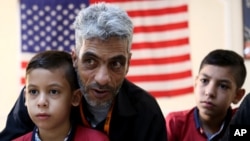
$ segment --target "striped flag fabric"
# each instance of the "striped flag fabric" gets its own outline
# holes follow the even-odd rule
[[[187,0],[151,0],[143,1],[139,0],[137,1],[109,0],[110,2],[114,2],[127,11],[129,15],[132,19],[134,24],[134,35],[132,49],[132,57],[131,64],[127,78],[148,91],[153,95],[157,97],[164,96],[173,96],[185,94],[189,94],[193,92],[191,67],[189,42],[188,21],[188,9]]]
[[[132,48],[132,56],[129,71],[127,77],[128,79],[149,92],[155,97],[170,96],[174,96],[193,93],[193,81],[192,79],[189,40],[188,17],[188,5],[187,0],[106,0],[106,2],[115,4],[127,11],[134,24],[134,34]],[[25,68],[30,58],[35,54],[41,51],[48,50],[61,50],[70,51],[73,46],[74,48],[74,32],[72,28],[72,24],[76,15],[81,8],[84,8],[93,3],[99,2],[101,0],[62,0],[58,1],[54,0],[45,0],[41,1],[27,0],[21,0],[20,8],[21,12],[21,66],[24,74]],[[21,78],[21,85],[25,84],[23,74]]]

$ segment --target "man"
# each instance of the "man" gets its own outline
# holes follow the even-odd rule
[[[126,12],[113,5],[102,3],[92,5],[87,8],[80,11],[74,23],[76,42],[76,47],[72,52],[72,58],[75,69],[77,73],[81,91],[83,95],[82,103],[80,106],[80,112],[76,113],[75,120],[79,120],[84,125],[101,131],[107,134],[111,141],[167,141],[166,133],[165,120],[160,108],[156,101],[152,96],[142,89],[125,79],[125,77],[129,69],[129,65],[131,57],[131,49],[133,29],[133,24]],[[27,114],[27,110],[24,106],[24,99],[22,93],[19,98],[8,117],[6,128],[0,133],[0,140],[8,140],[32,130],[33,125]]]

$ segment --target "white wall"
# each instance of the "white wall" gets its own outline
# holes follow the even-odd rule
[[[242,28],[241,5],[241,0],[189,0],[189,18],[191,55],[192,63],[192,71],[194,76],[197,74],[199,65],[202,58],[210,51],[217,48],[224,48],[231,49],[241,54],[243,46],[242,40]],[[19,69],[20,71],[19,62],[19,49],[20,39],[18,9],[18,0],[5,0],[1,2],[0,9],[0,75],[0,131],[4,126],[6,121],[7,115],[12,107],[20,91],[19,82]],[[193,95],[187,95],[170,98],[161,98],[157,99],[161,107],[165,116],[170,111],[186,109],[190,108],[194,106],[194,99]],[[250,85],[250,74],[248,74],[245,85],[244,86],[249,93],[250,91],[250,87],[246,87]],[[248,71],[250,73],[250,64],[249,60],[246,60],[246,64]]]
[[[17,16],[18,16],[18,1],[16,0],[5,0],[7,1],[2,1],[0,5],[0,130],[4,127],[6,118],[7,115],[14,103],[18,95],[19,89],[18,91],[19,83],[18,77],[19,69],[19,62],[18,58],[19,52],[19,20]]]

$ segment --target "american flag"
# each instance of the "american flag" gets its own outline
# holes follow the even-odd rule
[[[106,0],[106,2],[115,4],[127,11],[134,24],[134,34],[132,48],[132,58],[127,78],[139,86],[151,93],[154,97],[169,96],[173,96],[185,94],[189,94],[193,92],[193,83],[191,69],[188,22],[188,7],[187,0]],[[37,53],[46,50],[61,50],[70,51],[74,46],[74,32],[72,28],[72,24],[76,15],[82,7],[84,8],[93,3],[99,2],[101,0],[45,0],[41,1],[31,0],[21,0],[20,8],[21,12],[21,52],[22,60],[21,65],[23,72],[21,78],[21,84],[25,84],[24,77],[24,73],[27,63],[32,56]]]

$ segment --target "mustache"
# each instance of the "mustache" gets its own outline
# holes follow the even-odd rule
[[[92,89],[104,90],[108,91],[106,90],[110,91],[114,91],[114,88],[108,85],[101,85],[95,82],[95,83],[90,84],[88,87]]]
[[[104,85],[102,85],[96,82],[94,82],[88,85],[84,84],[82,80],[81,79],[79,72],[77,70],[77,66],[75,69],[77,76],[77,80],[81,90],[83,94],[87,92],[87,90],[92,89],[104,90],[107,91],[114,92],[115,94],[118,93],[119,90],[121,86],[119,86],[119,88],[114,87],[116,86],[113,87],[108,84]]]

